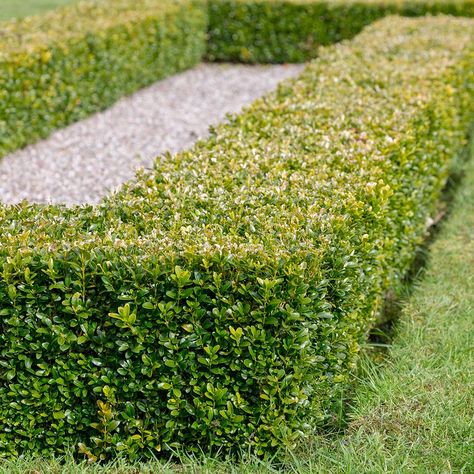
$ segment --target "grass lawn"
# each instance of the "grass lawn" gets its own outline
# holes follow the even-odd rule
[[[0,0],[0,21],[8,20],[14,18],[21,18],[53,9],[57,7],[71,3],[78,0]]]

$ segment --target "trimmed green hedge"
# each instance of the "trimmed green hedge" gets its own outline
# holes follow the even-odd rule
[[[318,56],[318,46],[331,44],[341,40],[351,38],[375,20],[390,14],[398,14],[408,16],[419,16],[429,14],[448,14],[458,16],[474,17],[474,0],[468,0],[234,0],[209,0],[209,37],[207,55],[210,60],[265,63],[303,62]]]
[[[187,152],[158,159],[154,171],[141,176],[97,206],[71,208],[31,206],[0,207],[0,457],[28,453],[60,453],[72,445],[91,459],[109,457],[120,451],[130,458],[147,457],[176,448],[233,451],[240,449],[266,454],[281,446],[289,446],[329,418],[342,388],[351,377],[361,342],[380,306],[384,291],[408,268],[448,175],[452,157],[463,147],[468,122],[472,117],[474,72],[472,20],[443,18],[410,20],[390,17],[370,27],[352,42],[330,47],[296,80],[286,82],[274,93],[263,98]]]
[[[47,135],[52,131],[107,107],[123,96],[164,77],[199,63],[205,50],[207,18],[206,0],[105,0],[84,2],[56,10],[48,14],[0,24],[0,157]]]
[[[419,15],[439,12],[474,17],[474,0],[354,0],[348,1],[280,0],[89,0],[27,19],[0,23],[0,157],[48,135],[55,130],[109,106],[122,97],[161,78],[190,67],[200,61],[207,51],[207,59],[250,62],[302,62],[317,55],[317,47],[352,37],[366,25],[383,16],[395,12],[407,15]]]

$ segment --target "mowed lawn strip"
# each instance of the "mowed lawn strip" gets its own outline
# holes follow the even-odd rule
[[[0,21],[9,20],[13,18],[23,18],[27,16],[44,12],[65,5],[75,2],[76,0],[1,0],[0,11]]]

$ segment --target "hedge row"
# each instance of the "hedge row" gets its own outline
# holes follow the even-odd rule
[[[107,107],[123,96],[164,77],[200,62],[206,47],[207,10],[205,0],[104,0],[84,2],[54,11],[46,15],[0,24],[0,157],[10,152],[47,135],[52,131]]]
[[[207,50],[208,59],[253,62],[300,62],[316,56],[318,46],[354,36],[366,25],[380,17],[395,12],[411,15],[441,12],[474,17],[474,0],[378,0],[344,1],[286,0],[90,0],[60,9],[45,15],[0,24],[0,157],[48,135],[53,131],[107,107],[121,97],[166,76],[190,67],[201,60]]]
[[[266,454],[281,446],[291,446],[330,417],[334,402],[351,376],[361,342],[387,288],[408,267],[449,172],[452,157],[462,148],[473,102],[473,21],[440,17],[415,20],[388,18],[370,27],[352,42],[328,48],[298,79],[284,83],[275,93],[265,96],[186,153],[159,158],[153,171],[142,175],[97,206],[71,208],[31,206],[0,207],[0,457],[27,453],[60,453],[72,445],[91,459],[110,457],[118,451],[133,459],[173,449],[234,451],[240,449]]]
[[[265,63],[303,62],[318,56],[318,46],[331,44],[341,40],[351,38],[361,31],[365,26],[382,17],[392,14],[408,16],[418,16],[430,14],[448,14],[457,16],[474,17],[474,0],[209,0],[209,37],[207,55],[210,60]]]

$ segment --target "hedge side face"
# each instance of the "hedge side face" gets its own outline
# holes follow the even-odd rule
[[[474,17],[474,0],[448,0],[444,1],[416,0],[399,1],[395,0],[250,0],[209,0],[209,37],[207,55],[210,60],[265,63],[303,62],[318,56],[318,46],[331,44],[341,40],[351,38],[360,32],[365,26],[382,17],[392,14],[398,14],[406,16],[418,16],[430,14],[446,14],[469,17]]]
[[[0,453],[5,454],[62,452],[71,444],[91,459],[104,459],[120,452],[133,459],[176,448],[232,451],[250,449],[261,455],[294,443],[330,417],[334,401],[351,375],[360,346],[385,290],[409,265],[446,179],[453,156],[462,148],[473,102],[473,21],[448,18],[405,20],[390,17],[369,28],[352,42],[325,49],[297,80],[286,82],[273,94],[263,98],[187,152],[158,159],[154,171],[141,176],[96,207],[71,208],[28,206],[0,207]]]
[[[52,131],[107,107],[123,96],[164,77],[192,66],[200,61],[205,50],[205,37],[207,14],[204,0],[166,0],[162,2],[140,0],[135,2],[109,0],[101,3],[91,2],[68,7],[46,15],[2,24],[0,30],[2,35],[0,49],[0,156],[47,136]]]

